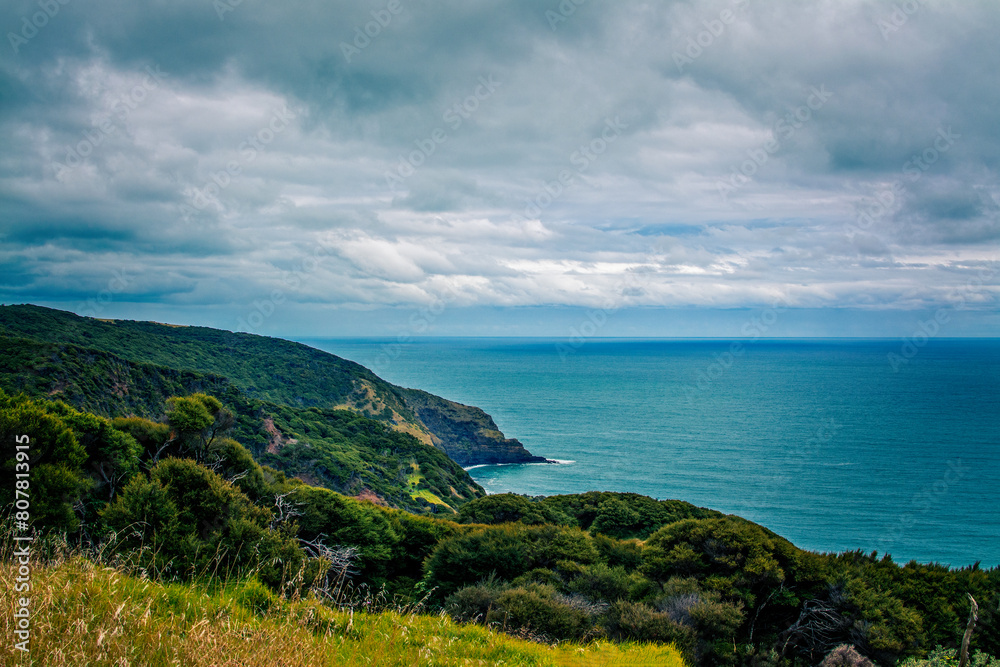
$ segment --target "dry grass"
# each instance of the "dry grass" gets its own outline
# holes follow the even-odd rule
[[[0,653],[0,663],[7,665],[101,665],[266,666],[315,667],[326,665],[611,665],[684,667],[680,656],[672,647],[600,643],[552,647],[523,641],[475,625],[460,626],[443,616],[391,613],[368,614],[334,610],[313,599],[295,601],[279,600],[254,581],[207,584],[165,584],[122,573],[77,555],[51,564],[32,563],[31,650],[28,656],[14,649],[13,609],[16,568],[6,557],[0,568],[2,584],[2,632],[6,641]]]

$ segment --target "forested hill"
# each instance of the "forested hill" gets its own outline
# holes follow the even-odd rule
[[[172,369],[225,377],[248,398],[299,408],[346,409],[384,423],[394,430],[410,434],[423,442],[441,448],[459,465],[545,461],[527,451],[517,440],[505,438],[491,418],[481,410],[418,391],[404,389],[388,383],[363,366],[302,344],[280,339],[208,328],[122,320],[102,320],[32,305],[0,306],[0,335],[104,351],[131,362],[153,364]]]

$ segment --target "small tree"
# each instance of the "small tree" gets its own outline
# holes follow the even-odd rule
[[[178,453],[191,455],[194,459],[200,462],[205,460],[208,449],[218,437],[229,431],[235,423],[234,415],[224,408],[220,400],[202,393],[196,393],[185,397],[173,397],[167,400],[167,421],[173,432],[172,437],[154,456],[153,463],[157,461],[162,451],[172,445],[177,447]]]

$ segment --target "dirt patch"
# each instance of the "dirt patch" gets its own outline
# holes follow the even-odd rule
[[[360,493],[352,497],[358,500],[371,502],[372,503],[384,507],[390,507],[386,501],[369,489],[363,488]]]
[[[283,446],[286,442],[279,430],[274,426],[273,418],[268,417],[263,420],[264,431],[268,434],[268,441],[267,452],[273,454],[278,454]]]

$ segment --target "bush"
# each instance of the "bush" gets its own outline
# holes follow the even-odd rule
[[[457,622],[475,622],[486,623],[489,614],[497,605],[497,598],[500,593],[500,588],[494,583],[484,583],[476,585],[464,587],[447,598],[444,607],[447,613]]]
[[[622,600],[611,604],[604,617],[602,625],[609,638],[621,641],[651,641],[675,644],[681,650],[689,664],[694,664],[693,656],[696,639],[695,631],[674,621],[666,614],[655,610],[644,604]]]
[[[493,525],[518,522],[530,525],[534,525],[546,523],[559,523],[557,515],[545,506],[526,497],[513,494],[496,494],[473,500],[463,505],[459,510],[458,522],[463,523],[475,523]]]
[[[613,602],[623,599],[629,599],[631,591],[636,582],[637,577],[630,576],[623,567],[610,568],[602,564],[596,564],[584,569],[568,586],[569,591],[580,594],[592,600],[603,600],[609,602]]]
[[[170,458],[160,462],[151,470],[149,479],[136,475],[115,501],[102,511],[101,518],[106,527],[119,533],[124,547],[143,550],[133,555],[143,567],[153,566],[163,573],[177,575],[179,568],[223,574],[244,571],[260,563],[262,543],[269,542],[268,551],[274,551],[276,537],[266,533],[270,512],[252,504],[246,496],[217,474],[192,460]]]
[[[954,649],[948,649],[939,645],[930,652],[926,658],[910,658],[900,663],[900,667],[957,667],[959,663],[958,651]],[[977,650],[969,657],[969,667],[1000,667],[1000,659]]]
[[[298,505],[298,511],[302,513],[298,518],[299,534],[303,539],[324,541],[327,546],[356,546],[359,550],[358,564],[364,577],[382,582],[401,538],[389,520],[386,512],[372,504],[351,499],[329,490],[301,485],[287,498]]]
[[[590,615],[577,605],[568,604],[557,596],[555,588],[544,584],[532,584],[527,586],[510,588],[500,593],[496,599],[497,609],[489,615],[490,622],[501,622],[506,629],[515,629],[526,628],[559,639],[573,639],[582,637],[591,627]]]
[[[438,595],[444,597],[464,586],[494,575],[501,581],[509,581],[535,568],[551,568],[558,565],[558,569],[565,570],[564,564],[579,568],[579,564],[590,564],[598,561],[598,555],[588,535],[579,529],[548,525],[538,526],[527,526],[519,524],[506,524],[477,529],[443,540],[437,546],[426,563],[424,580],[427,588],[438,587]]]
[[[12,397],[0,390],[0,439],[4,444],[3,453],[0,459],[0,503],[6,508],[13,507],[15,499],[15,482],[20,481],[16,474],[30,470],[30,484],[29,489],[31,522],[37,530],[74,531],[81,521],[74,512],[73,503],[93,484],[81,469],[87,459],[87,451],[78,441],[69,424],[59,414],[53,414],[55,404],[29,400],[24,394]],[[29,445],[27,449],[17,450],[14,443]],[[30,441],[14,440],[25,435],[30,436]],[[64,404],[59,409],[71,410]]]
[[[212,444],[209,450],[209,459],[214,458],[219,466],[217,470],[221,476],[229,480],[252,500],[257,503],[266,500],[272,500],[270,487],[266,482],[263,469],[254,459],[250,452],[239,443],[229,438],[223,438]]]
[[[636,540],[620,540],[598,534],[593,536],[593,543],[603,561],[610,567],[623,567],[628,570],[635,570],[639,568],[642,562],[643,545]]]
[[[263,615],[280,606],[280,601],[271,591],[256,579],[250,579],[240,585],[234,596],[237,603],[245,607],[256,614]]]

